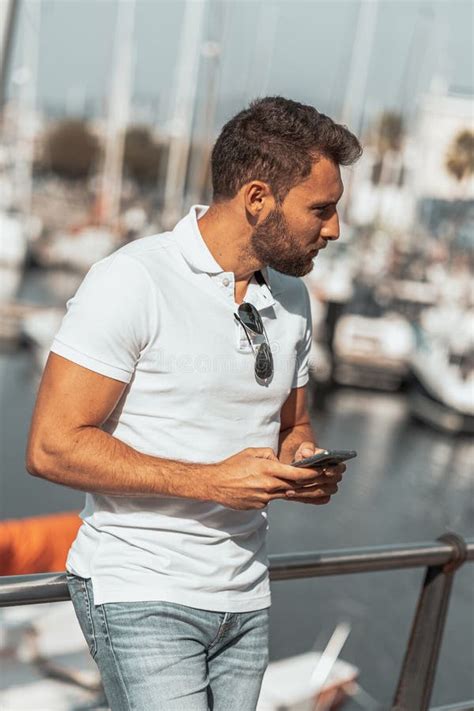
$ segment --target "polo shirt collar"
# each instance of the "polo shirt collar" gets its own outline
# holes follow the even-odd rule
[[[224,272],[222,268],[213,257],[203,239],[199,229],[197,220],[207,212],[209,206],[201,205],[193,205],[190,209],[189,213],[179,221],[173,231],[175,239],[179,246],[183,256],[194,271],[199,272],[205,272],[209,274],[215,274]]]
[[[185,260],[195,272],[204,272],[210,275],[222,274],[224,270],[214,258],[203,239],[198,224],[198,219],[206,213],[210,206],[196,204],[191,206],[189,213],[178,222],[173,231],[174,237]],[[259,308],[266,308],[274,305],[275,301],[273,297],[267,267],[262,267],[261,272],[265,283],[259,287],[258,291],[252,290],[254,297],[251,302],[258,301],[255,305]],[[251,284],[256,282],[254,275]]]

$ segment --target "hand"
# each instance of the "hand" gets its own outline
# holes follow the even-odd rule
[[[315,469],[301,469],[280,463],[274,452],[271,448],[248,448],[218,463],[206,466],[201,481],[204,492],[199,498],[213,501],[230,508],[241,510],[262,509],[271,501],[275,499],[285,499],[288,491],[296,493],[298,487],[302,487],[307,484],[322,484]]]
[[[323,450],[323,449],[316,447],[315,444],[309,441],[306,441],[301,443],[295,453],[293,461],[298,461],[305,458],[312,456]]]
[[[290,491],[286,491],[286,498],[301,503],[310,503],[316,505],[328,504],[332,495],[338,492],[338,488],[337,483],[342,480],[342,476],[346,469],[346,465],[342,463],[338,465],[323,467],[313,467],[319,473],[319,477],[313,482],[303,487],[295,487],[294,492]],[[323,450],[317,447],[311,442],[304,442],[299,445],[294,457],[294,461],[298,461],[305,458],[312,456]]]
[[[342,480],[343,474],[346,470],[345,464],[342,463],[326,467],[322,470],[324,473],[310,484],[303,487],[295,488],[294,491],[287,491],[285,496],[288,500],[317,505],[328,504],[331,498],[338,490],[338,483]]]

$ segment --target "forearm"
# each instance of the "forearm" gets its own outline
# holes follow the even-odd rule
[[[278,458],[282,463],[289,464],[294,461],[295,454],[299,446],[304,442],[311,442],[316,446],[317,437],[313,431],[310,423],[304,423],[288,429],[280,431]]]
[[[211,492],[207,483],[209,470],[212,465],[196,464],[155,457],[141,453],[95,426],[79,427],[60,448],[43,447],[41,454],[36,457],[35,464],[28,466],[28,470],[35,475],[66,486],[90,492],[131,497],[162,495],[209,500]]]

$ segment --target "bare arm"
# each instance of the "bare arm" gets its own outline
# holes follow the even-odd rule
[[[263,508],[271,499],[284,497],[295,481],[300,483],[314,479],[314,472],[310,470],[299,470],[280,463],[269,448],[248,448],[217,464],[198,464],[155,457],[141,453],[99,428],[113,411],[124,392],[126,384],[94,372],[51,352],[40,385],[31,425],[26,455],[26,468],[33,475],[77,489],[120,496],[176,496],[220,503],[231,508],[242,509]]]
[[[281,420],[279,440],[279,459],[284,463],[290,463],[294,461],[298,450],[302,444],[312,445],[312,450],[308,455],[310,457],[316,447],[316,436],[313,431],[307,406],[307,386],[292,389],[281,411]]]
[[[51,352],[42,378],[32,419],[26,456],[27,470],[32,474],[73,488],[107,494],[131,496],[156,495],[161,494],[170,495],[195,496],[197,492],[192,489],[198,477],[194,476],[203,465],[161,459],[141,453],[99,428],[114,409],[126,388],[126,383],[95,373]]]
[[[321,449],[316,446],[316,436],[312,429],[309,412],[307,406],[307,386],[293,389],[290,394],[281,411],[281,424],[279,440],[279,460],[286,464],[312,455]],[[336,466],[313,469],[318,475],[310,485],[295,486],[296,491],[286,492],[286,496],[289,500],[309,504],[320,505],[329,503],[331,496],[337,492],[339,483],[346,468],[343,463]]]

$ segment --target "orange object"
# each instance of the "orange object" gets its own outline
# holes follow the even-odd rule
[[[62,513],[0,522],[0,575],[15,575],[45,572],[53,572],[64,571],[67,555],[70,547],[82,522],[77,512],[67,512]]]

